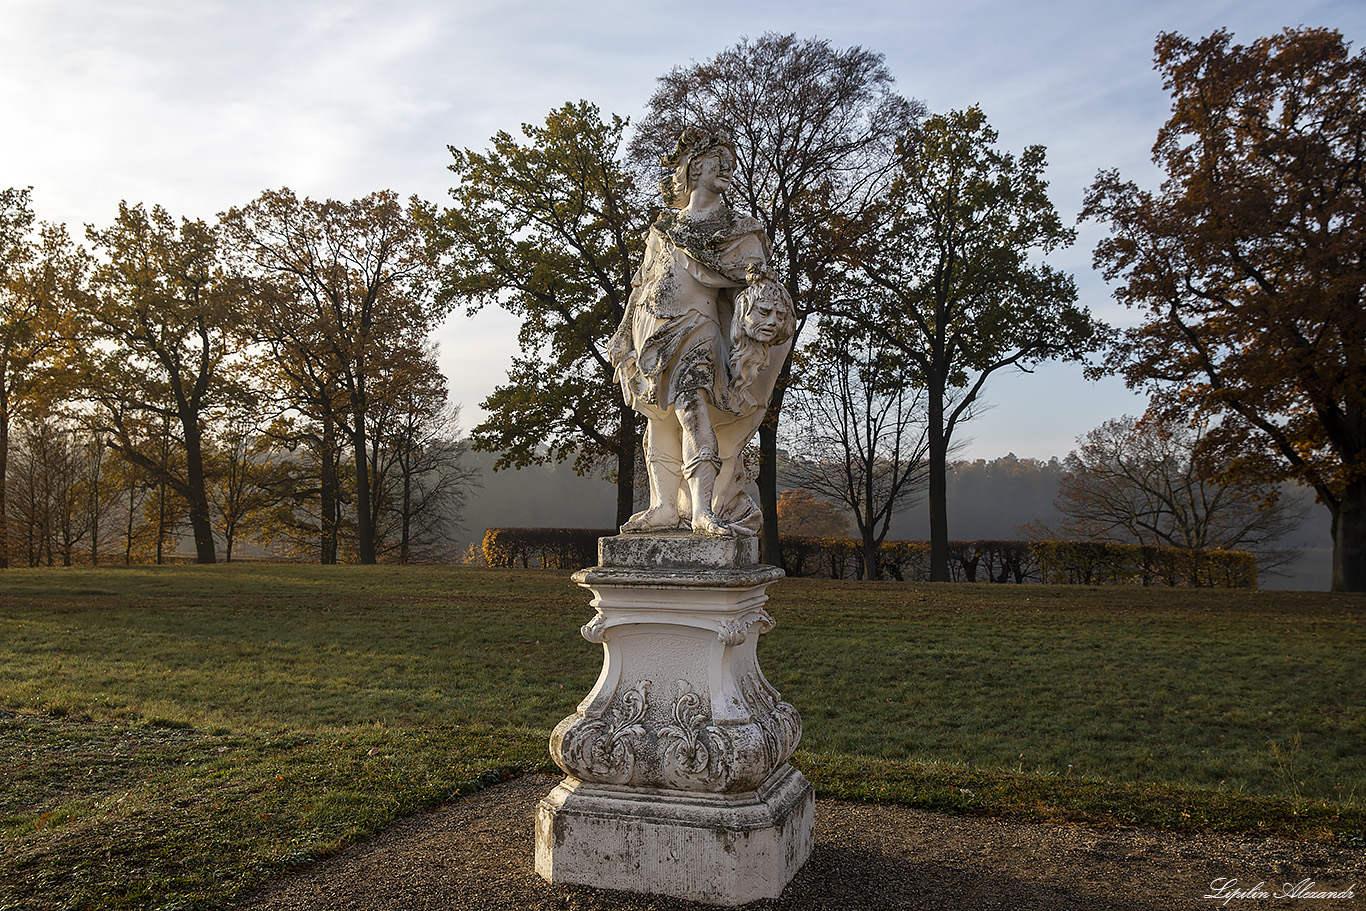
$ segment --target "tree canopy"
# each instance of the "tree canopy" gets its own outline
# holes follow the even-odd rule
[[[1172,116],[1158,133],[1152,156],[1168,175],[1158,192],[1143,190],[1114,171],[1101,172],[1087,195],[1085,215],[1106,223],[1111,234],[1096,247],[1095,262],[1109,280],[1118,280],[1117,299],[1143,313],[1143,323],[1125,333],[1112,361],[1131,385],[1149,391],[1156,409],[1176,419],[1195,411],[1213,420],[1204,445],[1224,454],[1230,476],[1295,480],[1312,486],[1333,517],[1335,590],[1366,591],[1366,257],[1366,53],[1353,54],[1339,32],[1302,27],[1240,46],[1222,29],[1199,41],[1164,32],[1156,42],[1156,64],[1173,99]]]
[[[362,563],[376,563],[373,438],[377,411],[375,402],[378,377],[395,368],[395,361],[422,356],[422,341],[445,313],[432,294],[434,263],[417,224],[418,203],[405,207],[393,191],[380,191],[352,201],[301,199],[287,188],[264,193],[256,200],[223,216],[226,229],[256,281],[257,303],[250,329],[255,340],[271,345],[277,355],[271,365],[279,370],[292,407],[301,409],[324,426],[341,429],[351,447],[359,556]],[[324,508],[324,525],[332,518]]]
[[[900,143],[898,172],[883,209],[870,217],[848,255],[848,267],[862,278],[857,295],[844,304],[844,312],[898,352],[906,367],[906,380],[924,386],[928,413],[929,499],[932,579],[947,580],[946,468],[954,430],[970,416],[990,375],[1009,367],[1025,369],[1052,358],[1078,358],[1097,345],[1104,329],[1078,303],[1073,277],[1034,259],[1072,242],[1075,232],[1063,226],[1047,194],[1045,148],[1031,145],[1019,157],[996,148],[997,136],[979,107],[932,117],[908,131]]]
[[[451,148],[457,184],[450,192],[452,205],[440,212],[428,211],[424,223],[431,246],[442,254],[441,300],[465,304],[471,313],[494,303],[523,319],[518,339],[523,354],[515,359],[506,378],[482,404],[490,416],[472,431],[476,448],[500,453],[496,469],[574,458],[576,470],[584,474],[607,462],[616,478],[618,523],[624,523],[633,512],[636,461],[643,421],[623,400],[605,346],[623,316],[649,223],[648,202],[621,157],[625,120],[615,116],[604,122],[597,107],[581,100],[550,112],[543,126],[523,125],[524,142],[500,131],[486,152]]]
[[[199,563],[213,563],[217,560],[206,485],[206,427],[212,411],[232,395],[233,358],[238,345],[235,327],[241,312],[241,284],[223,268],[220,236],[215,226],[185,217],[179,224],[163,208],[124,204],[111,228],[87,231],[91,242],[105,257],[93,270],[90,295],[80,310],[85,325],[70,355],[89,401],[95,406],[98,425],[110,435],[111,445],[125,458],[172,487],[186,503]],[[156,432],[157,425],[175,429],[179,443],[173,452],[161,445],[166,434]]]

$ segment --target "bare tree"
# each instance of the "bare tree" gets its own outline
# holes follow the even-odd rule
[[[459,406],[448,402],[446,381],[438,366],[433,347],[418,354],[398,358],[377,384],[377,416],[373,458],[375,466],[373,502],[376,506],[377,550],[388,559],[403,563],[453,560],[457,553],[461,514],[477,471],[463,461],[470,444],[460,436]]]
[[[840,505],[851,514],[862,543],[866,578],[877,579],[882,575],[876,552],[888,533],[893,516],[916,502],[926,482],[928,441],[923,395],[905,382],[902,359],[867,331],[845,321],[826,319],[816,340],[802,351],[800,378],[791,389],[789,450],[794,457],[791,481]]]
[[[1256,554],[1263,572],[1291,562],[1298,554],[1275,544],[1304,521],[1303,510],[1281,499],[1277,484],[1268,480],[1225,480],[1225,467],[1209,454],[1204,444],[1208,429],[1150,414],[1138,420],[1128,416],[1106,422],[1078,439],[1079,447],[1069,455],[1054,506],[1064,519],[1055,532],[1072,537],[1181,548],[1244,550]]]
[[[242,538],[250,535],[263,515],[291,492],[278,483],[279,476],[272,448],[276,442],[262,425],[260,401],[254,396],[248,396],[232,404],[218,421],[212,439],[211,456],[215,468],[208,495],[214,510],[217,532],[223,538],[225,562],[232,562],[235,549]]]
[[[70,566],[87,547],[92,564],[98,561],[99,547],[107,543],[107,527],[103,520],[112,512],[117,491],[112,490],[104,468],[104,447],[101,440],[85,431],[78,423],[50,411],[29,414],[18,423],[12,463],[7,485],[12,507],[9,548],[14,558],[24,558],[31,567],[42,564]]]

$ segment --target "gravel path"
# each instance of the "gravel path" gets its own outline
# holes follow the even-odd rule
[[[814,855],[779,899],[748,904],[749,911],[891,911],[897,909],[948,911],[1173,911],[1220,908],[1332,911],[1366,908],[1366,851],[1287,841],[1180,835],[1133,829],[1106,831],[1067,825],[1045,825],[939,815],[911,809],[817,799]],[[548,885],[533,870],[535,803],[555,786],[557,778],[537,775],[509,782],[403,821],[363,844],[274,884],[239,904],[241,911],[453,911],[700,911],[707,906],[671,899]],[[1317,884],[1312,891],[1354,891],[1352,898],[1284,898],[1276,894],[1307,879]],[[1213,881],[1235,879],[1239,890],[1260,886],[1266,897],[1211,899]]]

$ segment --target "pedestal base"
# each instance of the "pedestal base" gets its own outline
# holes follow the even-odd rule
[[[747,794],[709,795],[662,789],[643,789],[586,783],[569,777],[540,802],[536,815],[536,871],[549,882],[657,894],[730,907],[765,898],[776,898],[809,857],[813,846],[814,790],[796,769],[785,763],[756,791]]]

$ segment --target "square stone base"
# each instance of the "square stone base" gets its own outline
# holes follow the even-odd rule
[[[667,532],[623,534],[599,539],[599,565],[603,567],[699,568],[740,568],[758,564],[759,550],[757,537],[750,535],[715,537],[676,531]]]
[[[670,896],[732,908],[761,898],[776,898],[810,856],[814,839],[814,789],[795,768],[784,763],[756,792],[731,796],[694,794],[690,792],[630,789],[566,779],[538,804],[536,816],[536,871],[549,882]]]

